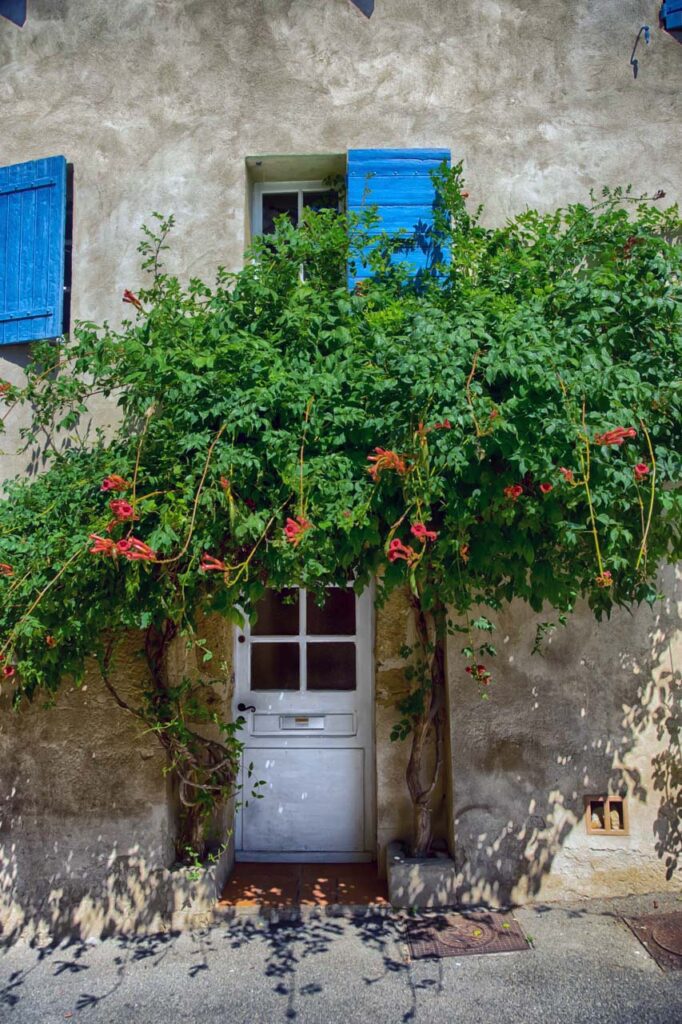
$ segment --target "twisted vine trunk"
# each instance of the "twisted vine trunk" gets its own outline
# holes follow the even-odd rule
[[[413,805],[412,857],[425,857],[430,852],[433,836],[433,797],[442,775],[445,720],[445,654],[447,613],[445,606],[439,603],[427,612],[422,607],[419,598],[413,596],[411,601],[420,648],[426,667],[426,674],[422,682],[422,704],[420,712],[413,721],[411,749],[406,772],[406,779]]]
[[[210,813],[220,801],[234,793],[238,777],[240,746],[213,739],[188,726],[183,701],[183,687],[173,686],[168,673],[168,654],[170,645],[177,634],[177,626],[167,619],[160,627],[152,626],[146,629],[144,647],[151,682],[141,705],[135,706],[122,697],[113,684],[110,673],[114,642],[110,642],[100,668],[103,682],[119,707],[136,717],[154,734],[166,753],[169,775],[177,797],[178,809],[175,844],[178,860],[202,858],[205,853],[205,827]]]
[[[162,628],[148,627],[145,636],[145,654],[152,682],[149,701],[157,737],[166,752],[169,762],[171,781],[178,797],[178,813],[175,843],[178,860],[184,860],[190,847],[200,859],[204,853],[203,822],[199,807],[195,805],[186,805],[182,797],[182,786],[177,774],[176,754],[173,741],[168,729],[172,715],[168,669],[168,650],[177,632],[175,625],[167,620]]]

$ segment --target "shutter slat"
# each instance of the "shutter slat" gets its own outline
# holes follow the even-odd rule
[[[428,272],[435,263],[443,261],[444,256],[433,233],[435,206],[437,197],[431,174],[445,162],[450,164],[450,151],[443,149],[415,149],[383,150],[351,150],[348,154],[348,187],[347,204],[350,212],[360,213],[368,207],[376,207],[379,217],[379,224],[365,233],[369,243],[365,246],[365,254],[371,251],[372,239],[385,232],[393,236],[404,234],[406,238],[405,245],[393,256],[393,261],[407,264],[413,274]],[[358,261],[354,273],[349,273],[349,287],[353,288],[357,282],[370,275],[370,269]]]
[[[60,156],[0,168],[0,345],[53,337],[62,334],[66,212],[66,160]]]

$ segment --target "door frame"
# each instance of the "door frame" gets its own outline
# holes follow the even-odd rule
[[[243,839],[243,819],[241,811],[243,788],[239,790],[235,802],[233,838],[236,861],[280,863],[295,862],[326,863],[351,863],[376,861],[378,856],[377,807],[376,704],[376,666],[375,651],[376,631],[375,586],[372,580],[360,596],[366,599],[366,628],[361,633],[358,620],[356,624],[356,637],[358,642],[362,639],[366,647],[367,673],[369,690],[367,700],[369,721],[367,731],[369,747],[364,747],[364,820],[365,850],[356,852],[340,851],[315,852],[309,851],[244,851],[242,847]],[[239,627],[233,627],[233,650],[234,684],[232,699],[232,713],[234,721],[238,714],[236,706],[240,698],[239,687],[239,673],[244,670],[244,662],[248,646],[239,642],[239,637],[245,632]],[[239,783],[242,788],[244,783],[246,747],[240,760]],[[246,744],[249,735],[245,732],[242,738]]]

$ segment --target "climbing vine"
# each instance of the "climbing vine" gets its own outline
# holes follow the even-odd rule
[[[282,220],[274,237],[255,243],[241,272],[220,271],[213,288],[196,279],[184,285],[163,266],[172,219],[157,218],[139,246],[149,285],[123,293],[131,317],[119,329],[82,322],[67,339],[34,346],[23,388],[0,382],[1,419],[22,414],[24,450],[40,448],[47,465],[39,475],[6,482],[0,509],[0,665],[16,703],[56,694],[65,678],[78,685],[93,659],[115,703],[159,736],[183,807],[178,849],[201,843],[202,824],[213,805],[235,791],[241,747],[238,724],[222,720],[208,696],[224,675],[202,633],[203,616],[219,613],[235,624],[256,616],[264,589],[301,585],[321,597],[326,587],[352,579],[359,590],[376,577],[379,604],[396,588],[408,588],[415,627],[394,736],[412,743],[406,779],[415,808],[414,849],[423,853],[430,845],[432,800],[442,769],[447,637],[452,636],[467,661],[460,683],[488,695],[494,678],[494,616],[503,603],[520,598],[537,611],[552,605],[561,621],[583,597],[600,618],[616,606],[656,601],[658,564],[678,557],[680,545],[679,451],[682,260],[678,209],[619,189],[551,214],[527,211],[502,228],[488,229],[467,209],[460,168],[438,175],[443,204],[436,228],[450,261],[411,279],[400,265],[400,251],[409,241],[375,236],[369,257],[363,247],[374,218],[310,214],[296,230]],[[150,683],[135,703],[121,692],[115,667],[121,640],[141,634]],[[173,680],[168,670],[169,649],[184,641],[200,653],[202,677]],[[346,288],[345,266],[368,258],[373,276],[351,295]],[[89,411],[94,396],[110,401],[112,423],[93,425]]]

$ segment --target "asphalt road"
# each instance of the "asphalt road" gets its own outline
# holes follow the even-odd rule
[[[653,898],[523,908],[514,913],[534,945],[525,952],[410,962],[404,938],[404,919],[396,916],[323,917],[272,924],[246,915],[199,933],[67,943],[37,950],[22,942],[0,953],[0,1020],[9,1024],[48,1024],[70,1020],[77,1024],[169,1024],[198,1021],[207,1024],[272,1024],[295,1021],[305,1024],[399,1024],[406,1021],[421,1024],[501,1024],[682,1024],[682,971],[663,973],[627,928],[620,914],[651,913]],[[681,900],[664,896],[660,909],[682,909]]]

